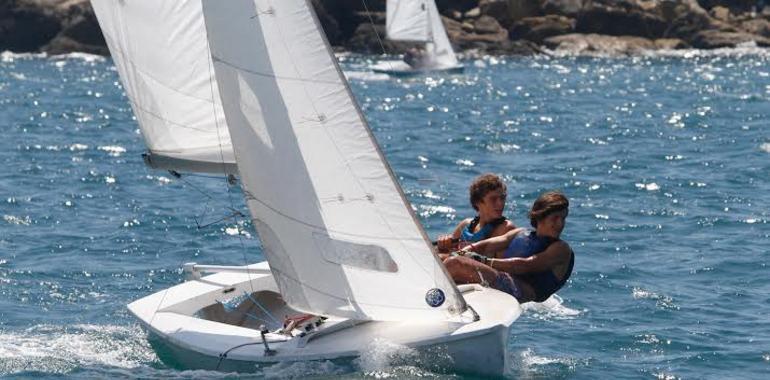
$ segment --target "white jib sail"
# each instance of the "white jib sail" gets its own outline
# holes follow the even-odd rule
[[[231,172],[234,167],[234,157],[210,58],[200,0],[92,0],[91,2],[120,77],[149,150],[151,163],[166,169],[197,171]]]
[[[431,40],[428,10],[428,3],[432,3],[432,0],[387,0],[386,7],[386,34],[388,39],[398,41],[429,42]]]
[[[442,67],[450,67],[458,65],[458,61],[445,30],[442,20],[435,3],[433,0],[428,0],[428,11],[430,22],[432,41],[426,45],[426,49],[437,66]]]
[[[378,148],[337,64],[310,5],[304,0],[204,0],[203,7],[210,46],[228,125],[233,141],[243,189],[266,256],[283,297],[291,306],[311,313],[366,320],[445,319],[466,309],[465,302],[435,255]]]

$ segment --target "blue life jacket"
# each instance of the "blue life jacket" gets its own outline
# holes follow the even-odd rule
[[[551,270],[541,272],[516,275],[516,278],[524,281],[531,285],[535,291],[535,301],[540,303],[544,301],[563,286],[569,278],[572,272],[574,264],[574,253],[571,251],[570,263],[563,279],[558,279]],[[503,256],[505,258],[526,258],[544,251],[552,244],[560,240],[549,237],[543,237],[537,236],[535,231],[525,230],[517,235],[510,243]]]
[[[462,231],[460,238],[461,241],[473,242],[477,242],[489,238],[496,227],[507,220],[505,217],[501,217],[490,222],[484,225],[480,230],[475,233],[472,232],[478,224],[480,219],[477,215]]]

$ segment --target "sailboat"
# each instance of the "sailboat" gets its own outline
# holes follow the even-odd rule
[[[372,67],[373,71],[396,76],[403,76],[434,72],[440,72],[461,73],[464,68],[459,62],[449,40],[434,0],[387,0],[386,7],[386,35],[389,40],[424,43],[424,48],[419,55],[413,56],[411,51],[407,53],[402,61],[383,61]]]
[[[457,286],[448,276],[378,146],[330,48],[311,5],[307,0],[173,0],[92,0],[100,23],[106,31],[119,30],[104,24],[121,23],[148,12],[167,23],[177,23],[176,17],[189,16],[187,25],[205,25],[195,35],[205,37],[205,47],[214,71],[200,70],[217,88],[208,106],[222,110],[232,146],[240,182],[266,261],[244,266],[185,264],[183,269],[188,281],[132,302],[127,306],[163,353],[162,359],[185,368],[230,371],[254,371],[259,365],[288,362],[355,358],[372,348],[373,342],[386,342],[433,354],[449,370],[499,376],[505,371],[506,349],[510,327],[522,311],[514,297],[477,284]],[[113,51],[123,83],[132,83],[133,75],[119,59],[135,62],[131,52],[123,56]],[[123,39],[133,38],[134,29],[125,28]],[[112,50],[117,36],[107,37]],[[134,44],[121,39],[122,47]],[[138,94],[127,90],[130,98]]]

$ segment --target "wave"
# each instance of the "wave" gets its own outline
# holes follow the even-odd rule
[[[588,359],[580,359],[572,357],[552,357],[536,354],[532,348],[527,348],[521,351],[511,353],[508,359],[510,363],[509,371],[509,375],[515,378],[527,379],[532,378],[547,378],[558,377],[574,370],[579,366],[588,365]]]
[[[356,369],[368,377],[381,378],[421,378],[438,376],[429,369],[440,370],[451,364],[452,358],[440,348],[419,351],[408,347],[380,339],[375,339],[353,363]]]
[[[646,300],[655,300],[656,306],[662,309],[679,310],[679,306],[675,304],[673,298],[669,296],[658,294],[654,292],[637,287],[634,287],[632,291],[632,297],[635,299]]]
[[[348,80],[369,81],[386,81],[391,78],[386,74],[376,73],[372,72],[356,71],[344,71],[344,75]]]
[[[71,53],[56,55],[51,56],[50,59],[55,60],[81,60],[85,62],[103,62],[107,60],[107,58],[103,56],[99,55],[80,52],[73,52]]]
[[[542,319],[574,319],[585,311],[576,310],[565,306],[562,298],[557,295],[553,295],[542,303],[530,302],[522,304],[522,308],[524,312],[531,313],[537,318]]]
[[[696,58],[727,57],[742,57],[747,56],[770,57],[770,49],[756,46],[756,44],[748,43],[736,47],[732,47],[712,49],[673,49],[643,50],[636,54],[627,54],[623,52],[578,50],[560,49],[555,50],[543,49],[543,54],[537,55],[543,57],[554,57],[559,58],[580,57],[603,58],[633,58],[637,57],[648,58],[683,58],[687,59]]]
[[[36,59],[43,58],[47,58],[48,55],[45,53],[20,53],[8,51],[7,50],[0,53],[0,62],[12,62],[16,60]]]
[[[151,349],[144,335],[138,327],[133,327],[110,325],[87,325],[66,326],[38,325],[22,331],[0,331],[0,375],[18,374],[24,372],[37,372],[59,374],[65,374],[81,368],[94,366],[126,369],[133,368],[157,361],[157,357]]]

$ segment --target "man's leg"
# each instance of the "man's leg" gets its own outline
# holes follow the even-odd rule
[[[451,277],[459,284],[471,283],[494,284],[498,274],[497,270],[490,267],[470,258],[461,256],[452,256],[443,261]]]

